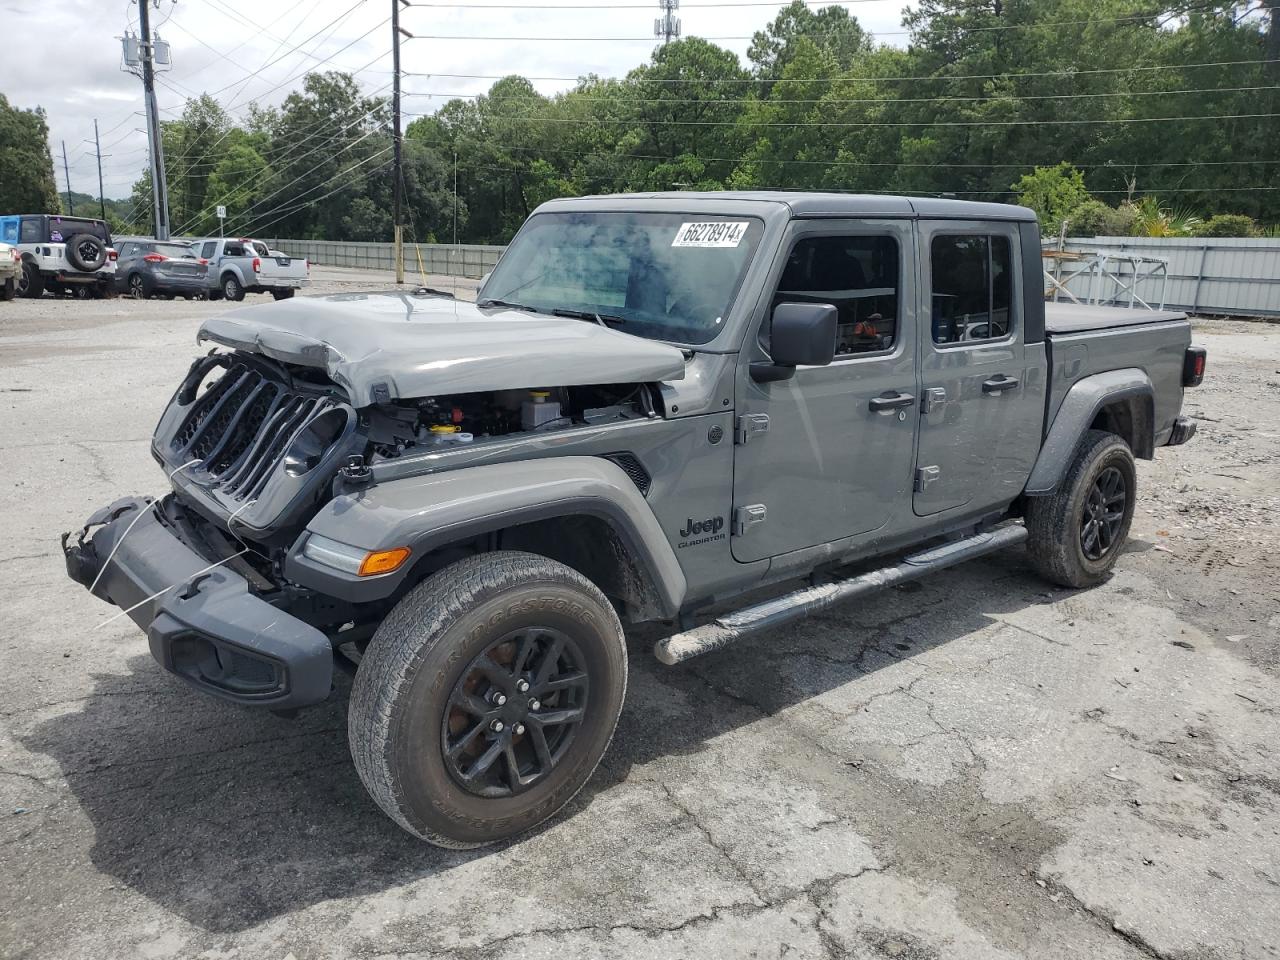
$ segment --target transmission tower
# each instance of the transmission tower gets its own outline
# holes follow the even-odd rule
[[[679,38],[681,34],[681,20],[675,15],[675,11],[679,9],[679,0],[658,0],[658,8],[663,11],[663,15],[654,20],[654,37],[661,37],[664,45],[674,38]]]

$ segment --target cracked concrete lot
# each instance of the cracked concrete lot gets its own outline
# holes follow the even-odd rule
[[[670,670],[649,656],[654,629],[632,630],[631,689],[616,739],[600,771],[568,810],[536,834],[494,850],[453,854],[418,843],[381,815],[357,781],[345,744],[346,689],[294,721],[239,710],[195,694],[156,667],[135,627],[66,579],[56,537],[122,493],[161,493],[165,481],[148,454],[148,433],[192,355],[195,324],[223,304],[21,302],[0,305],[0,517],[0,893],[0,956],[7,958],[571,958],[827,957],[1004,960],[1280,957],[1280,519],[1280,326],[1198,322],[1196,338],[1209,348],[1209,380],[1187,398],[1201,435],[1140,465],[1141,497],[1130,547],[1109,583],[1086,593],[1049,588],[1029,572],[1021,551],[994,556]]]

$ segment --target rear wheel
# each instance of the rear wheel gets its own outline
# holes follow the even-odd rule
[[[243,300],[245,296],[245,290],[235,276],[231,274],[228,274],[222,278],[221,285],[221,294],[229,301],[233,301],[238,302]]]
[[[567,566],[536,555],[505,551],[465,559],[433,575],[407,595],[378,628],[362,660],[352,688],[348,735],[356,769],[375,802],[404,829],[433,844],[454,848],[475,847],[517,835],[551,817],[580,790],[598,764],[611,739],[625,696],[627,665],[622,629],[612,606],[591,582]]]
[[[290,287],[285,289],[273,289],[271,292],[275,300],[279,301],[289,299],[293,297],[296,291]]]
[[[83,283],[78,283],[71,286],[72,298],[80,300],[86,300],[92,298],[94,290],[90,285]]]
[[[44,291],[44,281],[38,269],[32,263],[24,263],[18,286],[18,295],[28,298],[38,298],[42,296]]]
[[[1136,465],[1128,444],[1115,434],[1090,429],[1081,442],[1066,476],[1054,495],[1029,499],[1025,522],[1029,531],[1028,550],[1040,575],[1062,586],[1081,588],[1101,583],[1116,563],[1126,541],[1134,510],[1136,490]]]

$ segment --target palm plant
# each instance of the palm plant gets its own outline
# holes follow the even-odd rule
[[[1186,208],[1170,208],[1162,205],[1155,196],[1145,196],[1132,206],[1134,215],[1134,231],[1136,235],[1152,237],[1176,237],[1189,236],[1202,219]]]

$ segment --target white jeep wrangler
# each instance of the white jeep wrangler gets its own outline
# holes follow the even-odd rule
[[[21,255],[22,271],[18,278],[17,291],[20,296],[36,298],[48,291],[58,295],[70,294],[78,298],[100,298],[114,296],[116,257],[109,228],[104,221],[48,214],[0,216],[0,241],[16,246]]]

